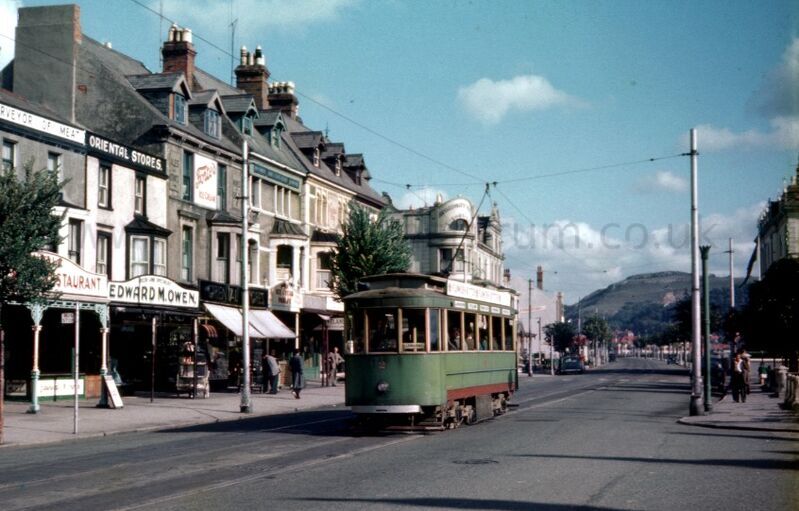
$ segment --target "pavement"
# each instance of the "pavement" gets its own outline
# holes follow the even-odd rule
[[[212,393],[209,398],[190,399],[169,394],[156,394],[154,401],[150,402],[149,393],[123,397],[124,407],[120,409],[96,408],[96,400],[79,400],[78,421],[78,433],[74,434],[74,403],[70,400],[40,403],[40,411],[36,414],[27,413],[30,403],[6,401],[4,417],[4,442],[0,448],[60,442],[122,433],[168,429],[226,421],[233,421],[268,415],[287,414],[318,408],[344,408],[344,384],[333,387],[322,387],[318,382],[310,381],[297,400],[287,388],[275,395],[251,393],[251,414],[240,413],[240,395],[235,392]],[[745,403],[734,403],[729,394],[713,404],[713,411],[705,415],[684,417],[678,420],[680,424],[713,428],[783,432],[799,432],[799,414],[781,409],[777,398],[753,385],[753,390]]]
[[[782,400],[772,396],[771,393],[753,384],[751,387],[752,391],[747,397],[746,402],[737,403],[733,401],[731,394],[727,394],[719,401],[713,403],[712,411],[702,416],[690,416],[681,418],[677,421],[682,424],[712,428],[782,432],[799,432],[799,413],[789,410],[784,410],[779,406]]]
[[[74,402],[70,400],[51,402],[40,402],[40,411],[35,414],[28,414],[29,402],[5,401],[3,442],[0,448],[60,442],[130,432],[149,431],[228,421],[233,421],[268,415],[287,414],[318,408],[344,407],[344,384],[322,388],[319,382],[309,381],[300,398],[296,400],[289,389],[282,389],[276,394],[251,393],[251,413],[240,413],[240,394],[235,391],[212,393],[209,398],[199,398],[177,397],[173,394],[157,393],[152,403],[149,394],[140,393],[135,396],[123,396],[124,408],[117,409],[97,408],[97,399],[79,401],[78,416],[78,434],[74,434]]]

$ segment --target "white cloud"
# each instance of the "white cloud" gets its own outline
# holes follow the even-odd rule
[[[17,20],[17,11],[21,4],[18,0],[0,0],[0,69],[4,68],[14,57],[14,47],[15,31]]]
[[[578,298],[635,274],[670,270],[689,272],[691,259],[690,248],[690,230],[688,224],[657,226],[648,226],[638,223],[595,226],[588,223],[560,220],[550,225],[527,226],[516,224],[513,218],[506,218],[503,223],[503,242],[507,258],[506,267],[510,268],[513,278],[535,278],[535,266],[542,265],[545,271],[545,289],[549,291],[563,291],[569,304]],[[711,214],[700,219],[700,244],[711,244],[710,271],[720,275],[728,274],[728,258],[722,253],[728,249],[728,238],[734,238],[735,270],[737,276],[743,276],[753,248],[752,240],[757,232],[756,223],[765,203],[758,203],[736,210],[730,214]]]
[[[259,32],[268,29],[272,30],[291,31],[306,28],[311,25],[335,21],[343,11],[358,4],[361,0],[293,0],[288,2],[283,0],[238,0],[234,5],[233,19],[237,19],[237,34],[243,34],[242,39],[250,40],[257,36]],[[180,25],[202,33],[207,38],[228,33],[231,15],[229,2],[215,0],[164,0],[164,16],[174,20]],[[160,3],[155,0],[150,3],[150,7],[157,11]],[[258,44],[257,40],[250,44]]]
[[[799,38],[794,38],[784,52],[780,64],[765,77],[761,86],[750,100],[750,106],[767,117],[784,116],[799,117],[799,97],[797,93],[799,86]]]
[[[721,128],[708,124],[697,126],[697,144],[700,151],[720,151],[733,148],[742,149],[772,148],[785,149],[794,149],[799,148],[799,117],[782,116],[770,120],[771,130],[766,132],[752,129],[740,132],[736,132],[728,128]],[[688,141],[685,135],[681,139],[681,147],[688,147]]]
[[[674,192],[685,192],[688,188],[688,181],[684,178],[677,175],[669,171],[658,171],[653,174],[649,174],[640,178],[634,186],[635,190],[641,193]]]
[[[488,78],[482,78],[470,85],[462,87],[458,90],[458,99],[469,113],[485,124],[495,124],[501,121],[506,114],[513,110],[524,111],[542,110],[557,106],[578,106],[584,104],[581,100],[555,88],[545,77],[534,75],[523,75],[507,80],[494,81]]]
[[[443,201],[449,200],[445,191],[436,189],[434,188],[426,187],[416,190],[410,190],[402,195],[400,198],[394,201],[394,206],[400,209],[418,208],[433,205],[436,201],[437,197],[440,195]]]

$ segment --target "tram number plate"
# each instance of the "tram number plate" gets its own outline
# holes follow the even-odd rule
[[[426,344],[417,342],[415,343],[411,342],[407,342],[403,344],[403,346],[405,350],[423,350],[425,349],[425,345]]]

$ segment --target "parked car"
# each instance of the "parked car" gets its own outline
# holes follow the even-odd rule
[[[579,358],[575,357],[565,357],[560,360],[560,364],[558,370],[558,374],[580,374],[584,373],[585,369],[583,362]]]
[[[677,364],[678,362],[677,355],[673,354],[672,354],[668,356],[667,360],[667,364]]]

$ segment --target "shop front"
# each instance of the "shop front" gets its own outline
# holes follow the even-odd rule
[[[109,369],[116,379],[131,391],[151,391],[175,392],[177,388],[182,353],[192,348],[198,342],[197,325],[200,315],[199,291],[184,287],[165,277],[154,275],[142,275],[127,281],[113,281],[109,284],[108,295],[111,306],[111,329],[113,341],[110,347]]]
[[[201,322],[203,334],[206,338],[212,386],[239,386],[242,368],[242,345],[241,338],[243,333],[242,297],[243,291],[240,286],[200,280],[200,297],[204,312]],[[267,309],[268,301],[267,289],[250,287],[248,291],[249,299],[249,323],[248,332],[250,339],[251,382],[255,385],[263,385],[263,374],[262,361],[265,353],[273,351],[279,359],[284,359],[285,347],[296,334]],[[224,366],[228,370],[224,373],[219,369]]]
[[[39,401],[81,398],[96,398],[102,396],[102,377],[106,372],[106,362],[108,331],[108,281],[105,275],[89,272],[70,260],[51,252],[42,251],[34,253],[55,265],[56,285],[40,302],[9,305],[3,308],[3,323],[6,330],[6,398],[11,399],[30,400],[29,413],[36,413],[40,410]]]

